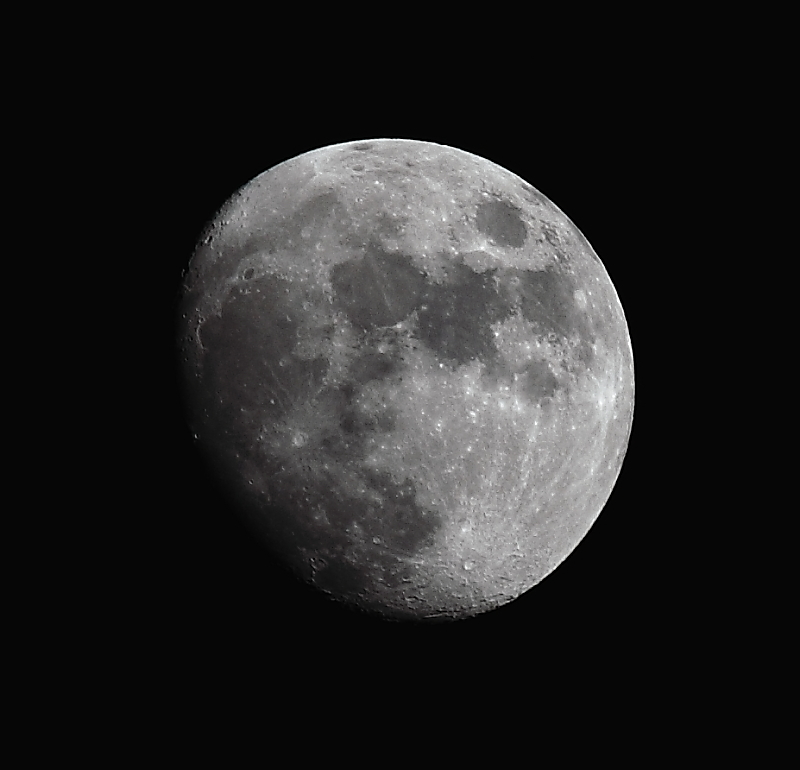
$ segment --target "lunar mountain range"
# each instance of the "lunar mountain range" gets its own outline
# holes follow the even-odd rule
[[[177,327],[187,422],[233,507],[251,523],[272,555],[304,581],[344,603],[387,618],[421,620],[464,618],[509,602],[550,574],[571,552],[599,516],[619,475],[631,429],[634,400],[633,355],[623,308],[605,268],[576,226],[546,197],[516,175],[480,157],[446,146],[411,140],[382,139],[329,146],[295,157],[261,174],[231,197],[202,235],[182,282]]]

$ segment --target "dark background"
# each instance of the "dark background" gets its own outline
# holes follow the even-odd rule
[[[67,160],[66,172],[29,172],[38,189],[18,207],[46,213],[25,234],[24,252],[9,251],[36,277],[36,256],[45,248],[59,269],[45,277],[64,302],[31,348],[47,370],[30,411],[41,412],[47,430],[31,431],[35,477],[11,508],[40,531],[24,570],[14,573],[9,592],[25,605],[36,659],[22,675],[30,697],[47,706],[55,688],[39,691],[25,675],[54,665],[71,676],[58,719],[85,691],[89,671],[111,695],[95,703],[114,720],[120,700],[133,709],[137,742],[146,716],[160,705],[170,731],[187,695],[203,691],[212,675],[248,685],[258,669],[270,676],[247,696],[265,709],[281,708],[280,696],[295,688],[300,708],[287,714],[291,721],[348,710],[347,697],[357,682],[362,711],[389,718],[393,746],[455,736],[466,745],[509,742],[510,729],[479,735],[487,713],[518,712],[538,739],[545,711],[570,727],[611,713],[617,748],[629,739],[628,711],[659,730],[647,747],[675,746],[674,728],[691,737],[703,732],[718,703],[702,700],[711,670],[714,702],[739,685],[741,664],[754,660],[740,640],[769,630],[753,609],[763,594],[747,588],[783,519],[767,505],[728,505],[743,482],[718,455],[729,434],[738,456],[753,454],[738,436],[740,423],[763,419],[740,353],[725,360],[719,342],[755,328],[748,285],[731,292],[720,281],[732,270],[747,280],[755,257],[775,262],[783,252],[769,203],[784,192],[741,179],[743,154],[760,166],[771,142],[749,132],[751,121],[771,136],[776,123],[769,106],[786,100],[763,89],[775,73],[759,71],[743,37],[677,14],[671,26],[619,24],[623,45],[585,22],[597,48],[587,52],[570,45],[561,27],[561,51],[548,55],[534,43],[555,29],[522,23],[523,46],[483,32],[481,14],[473,37],[434,34],[416,13],[401,13],[396,24],[408,39],[391,46],[380,31],[329,35],[335,51],[318,50],[301,27],[263,27],[236,13],[237,33],[198,35],[185,24],[162,30],[160,18],[139,15],[147,31],[123,49],[115,29],[100,34],[104,51],[85,48],[55,25],[68,48],[31,89],[19,79],[35,112],[12,110],[10,121],[35,140],[20,159]],[[425,139],[469,150],[514,171],[554,201],[581,229],[607,267],[629,321],[636,369],[636,408],[630,446],[612,497],[587,537],[557,570],[519,600],[485,615],[446,626],[400,626],[359,618],[299,589],[272,566],[216,494],[191,450],[174,391],[173,301],[202,226],[236,189],[274,164],[329,143],[378,137]],[[459,681],[455,729],[415,721],[420,702],[438,708],[446,688]],[[11,322],[25,324],[47,309],[34,284],[8,283],[23,309]],[[734,247],[742,232],[763,241],[741,264]],[[400,692],[410,707],[399,721],[387,706]],[[340,737],[347,747],[360,736],[357,718]],[[45,583],[42,600],[27,599],[27,582]],[[67,354],[54,365],[48,351],[55,337]],[[735,527],[746,543],[721,555]],[[502,698],[485,697],[486,682],[502,682]],[[47,474],[47,461],[66,468],[63,482]],[[686,730],[685,706],[696,708],[695,731]],[[214,718],[231,702],[215,700],[207,712]],[[67,201],[71,205],[57,227],[49,221]],[[25,369],[10,359],[9,378],[21,378]],[[560,691],[570,700],[568,711],[552,703]],[[61,288],[76,273],[82,292]],[[154,29],[164,34],[161,49],[150,40]],[[766,397],[769,412],[784,412]],[[84,67],[67,66],[82,54]]]
[[[22,249],[9,248],[9,266],[24,265],[27,281],[8,280],[8,294],[17,307],[6,325],[10,344],[20,327],[34,336],[27,353],[43,364],[43,376],[30,379],[22,357],[8,356],[8,379],[36,392],[29,406],[8,398],[7,411],[27,429],[32,449],[10,452],[34,467],[33,481],[12,474],[7,518],[24,517],[37,532],[22,570],[11,569],[9,593],[27,612],[8,628],[29,642],[34,659],[9,658],[38,714],[58,696],[56,720],[73,715],[92,678],[103,684],[92,703],[110,720],[131,723],[133,733],[117,749],[142,743],[158,710],[169,733],[195,695],[210,693],[211,678],[245,688],[232,699],[196,699],[213,721],[231,706],[254,704],[270,750],[279,728],[267,712],[281,711],[297,748],[318,741],[315,727],[341,712],[348,723],[333,745],[348,748],[363,739],[365,716],[382,720],[389,749],[516,744],[510,717],[517,713],[536,742],[550,748],[600,747],[582,728],[597,723],[616,749],[685,750],[730,696],[732,718],[710,733],[715,753],[766,698],[741,695],[742,666],[769,682],[760,667],[774,652],[743,645],[756,636],[773,645],[768,592],[753,583],[784,527],[785,507],[738,499],[748,476],[765,495],[775,479],[747,466],[767,442],[742,441],[742,429],[786,412],[769,381],[752,377],[752,348],[739,342],[743,334],[762,335],[755,281],[762,260],[772,281],[785,248],[772,206],[785,195],[782,186],[749,183],[748,165],[785,174],[785,157],[771,147],[786,92],[768,87],[780,65],[749,45],[752,37],[682,14],[620,19],[617,39],[585,19],[582,28],[595,42],[589,50],[571,39],[572,25],[546,25],[497,8],[503,34],[483,31],[484,13],[468,14],[475,34],[433,29],[426,14],[402,9],[386,24],[367,12],[371,30],[327,31],[330,53],[306,35],[306,25],[267,24],[224,8],[208,20],[233,19],[239,29],[198,35],[186,13],[172,29],[158,15],[128,14],[107,26],[83,25],[100,51],[51,24],[65,46],[35,78],[11,78],[25,94],[25,108],[9,111],[9,123],[34,140],[30,148],[9,143],[8,160],[45,161],[40,172],[28,171],[33,189],[8,209],[7,229],[24,234]],[[425,139],[471,151],[515,172],[555,202],[590,240],[616,286],[630,326],[636,370],[636,406],[631,440],[618,484],[594,527],[564,563],[529,593],[494,612],[448,625],[401,626],[360,618],[300,589],[273,567],[224,504],[193,455],[174,391],[173,301],[202,226],[236,189],[276,163],[330,143],[378,137]],[[36,687],[31,675],[50,670],[69,677],[68,686]],[[569,742],[549,731],[545,716],[569,729]],[[27,230],[14,221],[17,210],[37,215]],[[93,717],[75,735],[100,735]],[[37,259],[44,250],[56,269],[43,273]],[[38,296],[42,283],[66,306]],[[125,48],[119,32],[142,28]],[[32,601],[26,588],[37,581],[44,589]],[[20,541],[8,536],[5,547],[15,557]],[[542,50],[544,39],[559,40],[557,51]],[[729,443],[742,471],[724,457]],[[483,726],[496,713],[500,729]],[[506,39],[518,27],[525,41]]]
[[[297,675],[344,668],[394,680],[421,666],[457,666],[461,660],[504,660],[535,653],[544,667],[549,656],[576,656],[574,661],[644,649],[659,639],[664,617],[673,612],[659,537],[663,504],[652,493],[663,480],[651,460],[648,421],[648,358],[647,289],[656,279],[651,248],[658,191],[652,176],[667,173],[667,160],[659,151],[655,116],[640,111],[617,113],[607,100],[599,113],[587,105],[565,110],[551,104],[521,120],[500,119],[468,108],[450,115],[444,103],[430,114],[377,114],[368,110],[283,109],[264,115],[217,113],[189,99],[170,108],[150,130],[158,148],[159,228],[163,234],[157,251],[155,335],[151,350],[157,355],[147,476],[141,480],[149,501],[144,512],[151,537],[147,545],[147,567],[135,592],[141,607],[143,645],[158,662],[188,670],[208,662],[254,665],[266,659]],[[619,480],[597,523],[567,560],[540,584],[510,604],[480,616],[454,623],[427,625],[389,623],[355,614],[300,586],[275,566],[220,496],[194,451],[182,418],[175,379],[172,323],[176,291],[204,224],[236,189],[277,163],[316,148],[337,142],[373,138],[415,138],[446,144],[480,155],[514,172],[545,194],[575,222],[599,254],[618,292],[630,326],[637,377],[637,402],[632,435]]]

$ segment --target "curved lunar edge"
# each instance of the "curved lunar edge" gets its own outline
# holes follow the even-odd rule
[[[484,159],[450,147],[419,141],[385,139],[334,145],[303,154],[258,176],[229,200],[203,234],[181,286],[178,334],[189,425],[235,505],[249,516],[275,555],[302,579],[344,603],[393,620],[469,617],[507,603],[542,580],[573,550],[603,509],[619,474],[632,424],[634,389],[632,348],[623,310],[607,272],[583,235],[551,201],[517,176]]]

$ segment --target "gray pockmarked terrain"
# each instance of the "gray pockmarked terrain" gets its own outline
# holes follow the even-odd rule
[[[547,576],[575,547],[601,512],[618,477],[630,434],[634,400],[633,357],[621,302],[603,265],[576,226],[542,194],[511,172],[472,154],[428,142],[382,139],[324,147],[275,166],[238,191],[207,226],[183,279],[178,329],[189,425],[235,505],[253,521],[276,556],[303,579],[343,602],[395,619],[456,618],[477,614],[512,600]]]

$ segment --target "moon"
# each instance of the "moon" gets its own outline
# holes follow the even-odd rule
[[[554,203],[521,178],[488,160],[450,146],[405,139],[378,139],[330,145],[285,161],[254,178],[227,201],[202,233],[180,286],[176,329],[187,424],[232,507],[250,523],[271,555],[301,579],[343,604],[387,619],[419,621],[450,620],[477,615],[510,602],[543,580],[570,554],[598,518],[619,476],[631,430],[634,401],[633,353],[624,311],[607,271],[582,233]]]

